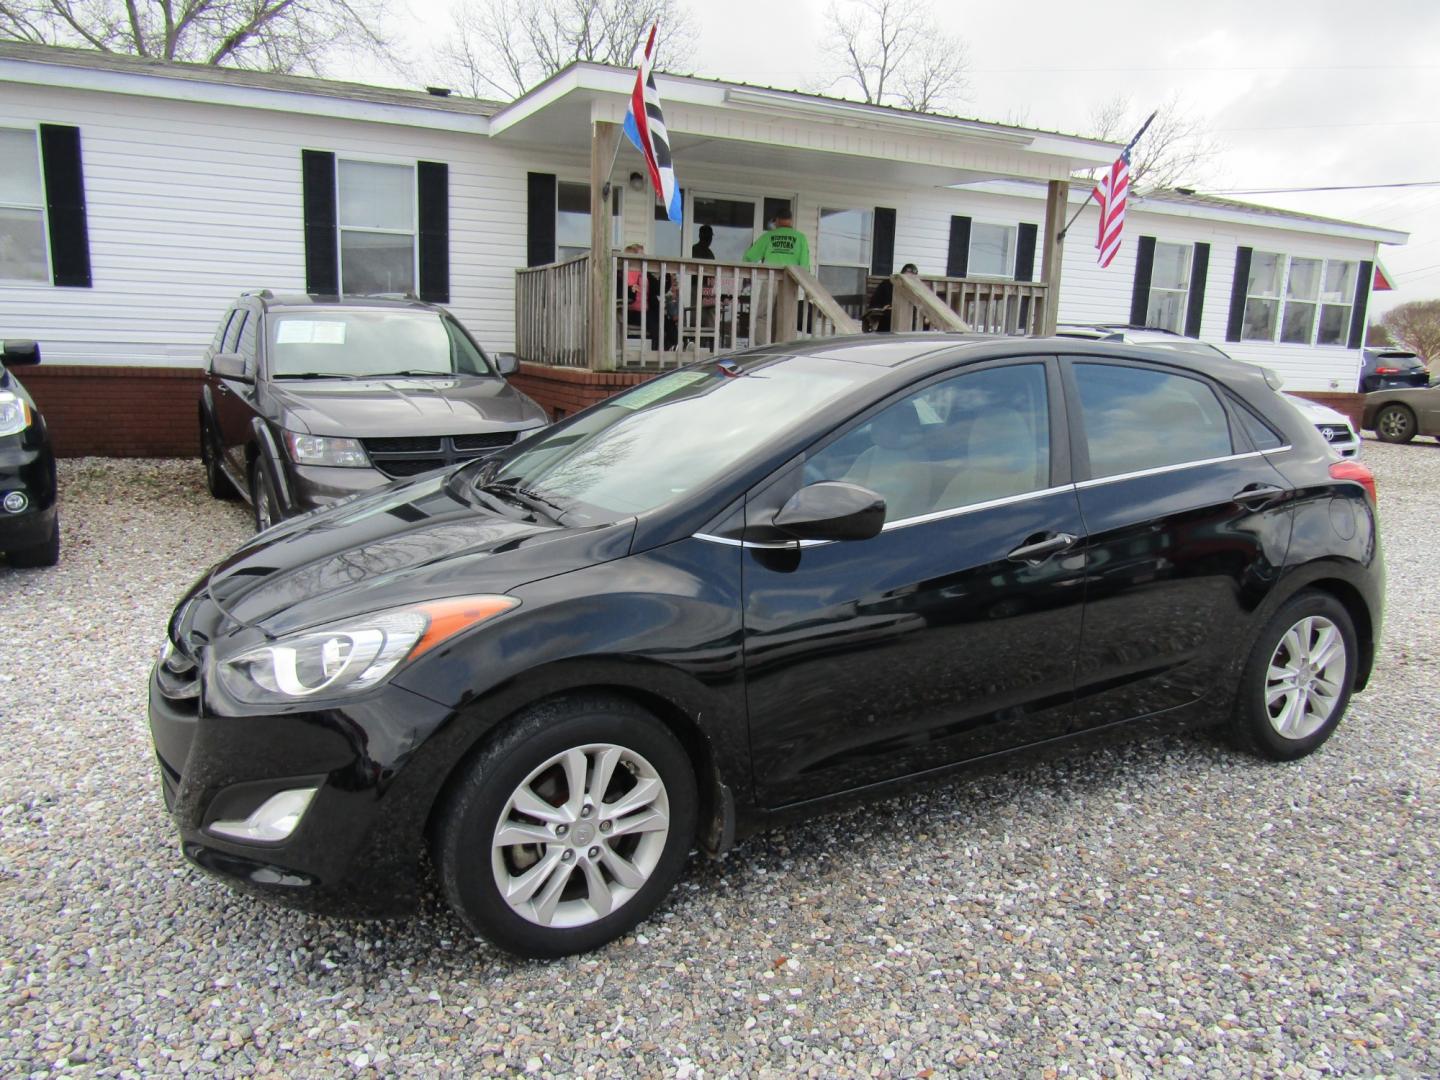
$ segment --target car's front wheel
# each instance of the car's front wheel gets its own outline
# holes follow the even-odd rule
[[[1393,404],[1382,408],[1375,418],[1375,430],[1380,440],[1392,443],[1405,443],[1411,441],[1417,433],[1417,426],[1415,414],[1405,405]]]
[[[651,913],[669,891],[681,871],[695,834],[697,787],[691,760],[675,736],[651,714],[626,701],[600,697],[548,702],[519,717],[465,767],[440,807],[432,837],[436,864],[447,899],[467,926],[507,951],[529,957],[555,957],[595,949],[626,933]]]
[[[280,520],[281,516],[273,486],[261,461],[257,460],[251,466],[250,478],[251,500],[257,532],[262,532]]]
[[[1233,730],[1242,744],[1273,760],[1294,760],[1313,752],[1330,737],[1345,713],[1354,683],[1358,655],[1353,621],[1345,607],[1330,594],[1307,590],[1292,598],[1273,616],[1255,642],[1241,678],[1233,719]]]

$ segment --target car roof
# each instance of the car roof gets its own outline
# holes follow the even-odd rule
[[[1237,388],[1252,388],[1255,393],[1269,392],[1265,368],[1237,360],[1212,347],[1194,350],[1127,342],[1116,338],[1092,339],[1077,336],[1031,337],[926,332],[910,334],[866,334],[798,341],[782,347],[766,346],[746,355],[763,356],[804,355],[841,362],[863,364],[877,369],[876,378],[905,382],[951,367],[958,361],[979,362],[1013,357],[1059,355],[1140,360],[1186,369],[1219,379]],[[1163,340],[1194,341],[1180,336],[1170,336]]]
[[[312,294],[277,294],[268,289],[243,292],[240,298],[259,302],[266,310],[315,310],[319,309],[380,310],[410,310],[426,312],[438,312],[442,310],[439,306],[422,301],[412,296],[384,295],[358,296],[343,296]]]

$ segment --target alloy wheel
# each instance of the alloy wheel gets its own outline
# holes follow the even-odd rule
[[[509,908],[529,922],[551,928],[574,928],[601,920],[632,898],[648,881],[664,853],[671,820],[668,792],[658,771],[646,758],[622,746],[597,742],[569,749],[553,756],[531,772],[508,798],[492,838],[491,864],[496,885]]]
[[[1283,635],[1270,660],[1265,681],[1266,708],[1272,728],[1286,739],[1305,739],[1325,725],[1334,713],[1342,696],[1348,672],[1348,657],[1344,637],[1336,624],[1324,616],[1312,615],[1299,620]]]
[[[1378,418],[1377,425],[1379,432],[1388,439],[1392,441],[1403,441],[1410,435],[1412,421],[1409,414],[1405,409],[1397,407],[1391,407],[1384,410]]]

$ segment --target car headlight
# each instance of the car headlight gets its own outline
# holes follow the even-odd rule
[[[315,436],[286,431],[283,436],[291,458],[296,464],[347,467],[368,467],[370,462],[359,440],[350,438]]]
[[[32,420],[32,413],[27,403],[11,392],[0,390],[0,436],[17,434],[29,427]]]
[[[219,662],[216,670],[222,687],[240,701],[257,704],[352,695],[380,685],[402,662],[415,659],[461,631],[517,607],[521,601],[509,596],[486,595],[446,599],[357,616],[283,637]]]

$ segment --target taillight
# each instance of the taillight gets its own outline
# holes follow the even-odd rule
[[[1377,367],[1376,372],[1381,375],[1390,375],[1400,373],[1401,369],[1393,367]]]
[[[1345,459],[1333,463],[1328,470],[1332,479],[1356,481],[1364,487],[1373,505],[1378,505],[1378,496],[1374,474],[1366,465],[1352,459]]]

